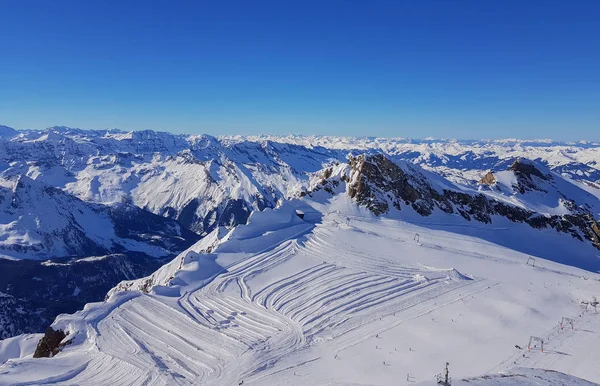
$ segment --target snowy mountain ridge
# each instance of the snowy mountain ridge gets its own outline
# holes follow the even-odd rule
[[[599,274],[539,258],[535,267],[526,264],[528,255],[484,240],[487,233],[499,233],[493,228],[473,226],[474,237],[458,234],[450,220],[442,231],[426,223],[419,225],[374,214],[344,193],[326,197],[322,190],[297,200],[284,201],[280,207],[252,213],[247,224],[231,230],[220,228],[147,278],[123,283],[102,303],[88,304],[85,309],[72,315],[60,315],[51,327],[65,333],[64,344],[52,359],[34,359],[29,352],[0,366],[0,384],[216,384],[220,385],[243,384],[265,385],[280,384],[372,384],[425,383],[450,359],[452,375],[458,384],[502,385],[525,384],[587,384],[600,378],[595,359],[598,355],[597,334],[600,318],[582,304],[600,290]],[[541,335],[546,342],[543,353],[537,348],[525,349],[530,334]],[[574,331],[559,328],[555,322],[564,316],[578,315]],[[508,230],[511,236],[522,231],[530,240],[537,230],[525,228]],[[539,250],[543,256],[552,245]]]
[[[126,204],[108,206],[87,203],[56,188],[45,185],[24,175],[11,178],[0,178],[0,252],[4,258],[29,258],[44,259],[61,257],[99,255],[127,251],[144,253],[153,256],[164,256],[180,251],[186,239],[194,239],[195,235],[173,221],[145,212],[134,206]]]
[[[271,138],[190,136],[151,132],[88,131],[58,127],[40,131],[10,132],[0,138],[0,221],[3,228],[2,253],[13,258],[66,257],[46,262],[0,259],[4,272],[0,286],[0,327],[4,337],[27,331],[41,331],[37,326],[51,321],[63,305],[102,299],[110,287],[103,303],[91,303],[76,313],[59,315],[51,326],[66,345],[52,348],[54,359],[32,359],[31,342],[18,338],[0,346],[0,352],[12,352],[0,369],[0,384],[240,384],[386,384],[405,377],[408,383],[425,381],[450,358],[456,375],[469,378],[464,382],[498,384],[516,379],[580,382],[575,377],[600,381],[600,374],[577,350],[594,353],[596,339],[580,339],[583,333],[593,334],[600,326],[588,307],[598,293],[600,195],[592,177],[597,164],[585,158],[598,150],[595,144],[509,143],[379,139],[352,139],[350,149],[331,141],[318,146]],[[521,349],[531,333],[550,339],[549,353],[570,353],[557,359]],[[578,329],[570,333],[555,330],[557,318],[579,315]],[[575,149],[570,162],[553,164],[568,146]],[[21,325],[20,313],[40,316],[30,325]],[[184,250],[169,262],[160,257]],[[569,374],[547,373],[536,369],[550,369]],[[468,341],[469,350],[457,352]],[[49,285],[41,289],[36,280]]]
[[[489,171],[505,170],[517,157],[530,158],[560,174],[581,182],[594,194],[600,197],[600,190],[594,187],[594,181],[600,181],[600,145],[593,143],[560,143],[544,141],[468,141],[325,137],[269,136],[258,137],[190,135],[164,133],[151,131],[129,132],[114,130],[84,130],[53,126],[45,130],[20,131],[0,138],[0,174],[7,176],[23,174],[74,195],[83,200],[100,203],[128,202],[158,215],[177,220],[186,227],[200,234],[207,234],[217,226],[244,223],[251,211],[276,206],[280,200],[296,196],[296,192],[308,189],[313,175],[335,163],[346,162],[347,155],[382,154],[394,162],[407,161],[443,176],[453,182],[472,187]]]
[[[393,162],[380,154],[376,155],[350,157],[348,164],[329,168],[314,178],[310,189],[300,195],[333,195],[345,193],[358,204],[365,207],[375,214],[421,222],[428,218],[433,218],[437,221],[451,221],[458,224],[463,223],[478,222],[496,227],[516,227],[522,224],[540,230],[538,238],[546,234],[549,239],[554,232],[567,235],[589,245],[581,245],[581,254],[557,246],[556,252],[570,257],[561,258],[556,254],[551,254],[565,263],[577,256],[594,255],[595,251],[590,246],[600,249],[600,230],[597,220],[600,216],[600,200],[580,187],[567,181],[560,176],[531,161],[519,159],[514,162],[509,170],[497,173],[499,179],[511,182],[503,185],[494,180],[477,189],[456,185],[415,165],[404,162]],[[578,266],[586,266],[581,260]],[[523,190],[523,186],[527,186],[528,190]],[[557,235],[556,240],[562,239]],[[505,243],[510,240],[499,241]]]

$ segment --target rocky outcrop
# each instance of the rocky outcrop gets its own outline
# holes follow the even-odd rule
[[[496,179],[493,173],[490,171],[480,180],[478,182],[479,184],[486,185],[492,185],[496,183]]]
[[[596,246],[600,249],[600,226],[597,221],[595,221],[593,217],[589,214],[588,219],[590,226],[592,238]]]
[[[545,174],[536,167],[535,164],[528,160],[520,158],[517,158],[509,168],[509,170],[513,171],[517,179],[517,184],[513,186],[518,192],[522,194],[529,191],[537,191],[546,192],[546,190],[542,189],[536,179],[545,180],[551,180],[553,177],[549,173]]]
[[[600,249],[598,229],[598,225],[590,225],[589,214],[586,210],[565,199],[563,204],[574,209],[570,214],[549,216],[493,199],[481,193],[468,193],[457,188],[452,190],[453,185],[447,181],[432,181],[432,177],[415,165],[394,163],[382,154],[369,156],[362,155],[350,158],[347,174],[340,176],[331,176],[331,173],[324,173],[331,178],[323,178],[313,191],[324,190],[331,191],[322,187],[330,187],[333,180],[346,182],[346,193],[358,204],[367,208],[378,216],[389,212],[393,209],[400,210],[409,207],[422,216],[430,216],[436,209],[448,214],[458,215],[469,221],[478,221],[484,223],[491,223],[495,215],[516,223],[524,223],[536,229],[552,228],[559,232],[566,233],[581,241],[588,240]],[[530,183],[529,188],[535,184],[535,178],[550,179],[552,175],[545,175],[531,163],[521,160],[516,160],[511,167],[521,180]],[[493,174],[490,178],[485,178],[488,182],[492,180]]]
[[[61,343],[67,335],[64,331],[60,330],[55,330],[51,327],[48,327],[46,330],[44,335],[39,342],[33,355],[33,358],[52,357],[56,355],[68,342]]]

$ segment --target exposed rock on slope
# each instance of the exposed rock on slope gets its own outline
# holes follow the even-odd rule
[[[579,240],[589,240],[600,249],[592,224],[593,214],[589,209],[598,205],[576,205],[575,201],[561,198],[561,204],[569,210],[560,215],[550,215],[527,209],[525,205],[517,205],[474,191],[464,190],[441,178],[425,171],[414,165],[403,163],[394,163],[383,155],[361,156],[349,158],[349,168],[327,178],[322,174],[321,181],[316,184],[311,191],[325,190],[331,193],[333,190],[322,188],[338,184],[340,180],[346,183],[346,191],[358,204],[367,208],[377,215],[388,213],[391,209],[400,210],[409,207],[422,216],[430,216],[436,209],[447,214],[457,214],[469,221],[473,220],[485,223],[492,223],[494,216],[504,217],[512,222],[525,223],[534,228],[552,228],[559,232],[566,233]],[[529,161],[517,160],[510,169],[522,180],[528,181],[527,190],[542,190],[535,184],[538,180],[551,181],[558,177],[543,174]]]
[[[55,331],[52,327],[48,327],[45,332],[44,336],[40,339],[32,358],[51,357],[57,354],[65,343],[61,343],[67,335],[61,330],[57,330]]]
[[[494,175],[492,172],[488,172],[478,183],[480,184],[487,185],[492,185],[496,183],[496,180]]]
[[[517,178],[517,182],[514,186],[517,191],[522,194],[528,191],[532,191],[536,190],[546,192],[543,188],[540,187],[540,180],[548,180],[553,179],[548,170],[547,173],[542,173],[534,163],[528,160],[520,158],[517,158],[509,168]]]

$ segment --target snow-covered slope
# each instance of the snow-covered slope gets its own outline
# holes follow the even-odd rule
[[[0,363],[5,363],[8,359],[22,357],[33,354],[36,346],[40,339],[42,338],[43,334],[24,334],[15,337],[2,340],[0,340]]]
[[[90,204],[62,191],[25,176],[20,175],[12,178],[0,178],[0,256],[11,258],[34,258],[39,259],[69,256],[88,256],[127,251],[144,253],[153,256],[164,256],[182,249],[188,240],[196,237],[193,233],[187,230],[174,221],[153,215],[131,205],[123,204],[108,206]]]
[[[491,186],[492,190],[483,189],[477,190],[468,187],[456,185],[415,165],[404,162],[393,162],[382,155],[362,155],[357,157],[350,157],[348,164],[331,167],[315,175],[308,190],[299,194],[317,197],[327,197],[344,192],[358,204],[365,207],[376,215],[386,215],[434,227],[446,224],[465,227],[463,232],[468,232],[471,227],[491,226],[498,230],[523,229],[525,233],[517,233],[507,238],[500,232],[487,235],[488,240],[525,252],[592,270],[597,270],[596,256],[600,247],[600,229],[596,221],[600,216],[600,199],[555,174],[542,174],[531,161],[520,160],[512,165],[510,172],[498,172],[502,180],[508,180],[503,173],[508,173],[513,176],[508,185],[495,181]],[[535,242],[524,242],[520,235],[529,234],[534,229]],[[542,177],[521,173],[522,164],[527,164],[527,172],[538,174]],[[515,192],[525,186],[523,193]],[[554,205],[559,209],[549,210]]]
[[[489,187],[489,189],[480,189],[484,194],[499,199],[503,199],[511,203],[522,206],[529,210],[548,215],[562,215],[578,211],[579,208],[592,213],[600,213],[600,203],[596,197],[579,184],[563,178],[556,173],[551,171],[545,166],[527,159],[517,158],[509,167],[504,170],[490,172],[480,181],[481,185]]]
[[[451,222],[442,230],[374,214],[343,193],[326,199],[317,195],[285,202],[279,209],[253,213],[248,224],[229,231],[219,228],[148,278],[121,284],[104,303],[89,304],[82,312],[58,317],[52,327],[68,332],[66,346],[52,359],[14,358],[0,367],[0,384],[220,384],[289,385],[364,384],[392,385],[428,381],[449,361],[454,379],[511,371],[534,384],[587,384],[574,376],[593,381],[600,380],[598,367],[600,315],[582,308],[582,300],[589,303],[600,290],[599,274],[545,260],[541,249],[534,267],[526,262],[530,256],[484,240],[487,233],[499,232],[489,224],[466,224],[478,237],[459,235]],[[476,378],[473,384],[514,384],[514,375]],[[544,352],[525,349],[530,335],[540,336],[546,341]],[[560,330],[557,322],[564,316],[575,317],[575,329]],[[506,238],[520,232],[534,239],[536,228],[507,229]],[[553,369],[570,375],[551,373],[523,368]]]
[[[77,196],[82,200],[107,204],[118,202],[128,202],[159,215],[177,220],[189,229],[199,233],[208,233],[217,226],[244,223],[252,210],[274,207],[278,200],[289,196],[307,181],[307,175],[318,170],[340,154],[324,149],[308,149],[302,146],[268,142],[222,141],[210,136],[187,136],[149,131],[128,133],[116,131],[88,131],[58,127],[40,131],[24,131],[11,138],[0,138],[0,174],[10,176],[23,174]]]
[[[599,229],[598,144],[533,141],[461,141],[310,137],[221,137],[177,135],[153,132],[89,131],[55,126],[46,130],[16,131],[0,127],[0,251],[11,258],[79,256],[57,261],[12,260],[4,269],[0,291],[0,324],[45,317],[35,303],[23,303],[14,289],[46,301],[35,280],[51,285],[43,288],[59,306],[87,297],[85,282],[100,283],[96,292],[116,277],[128,279],[109,291],[104,303],[88,304],[82,312],[58,316],[52,327],[69,332],[61,352],[53,359],[32,359],[30,341],[19,338],[0,344],[4,357],[15,357],[0,367],[0,384],[240,384],[391,384],[427,381],[450,360],[453,377],[475,384],[501,384],[519,379],[550,384],[600,380],[597,368],[599,319],[581,308],[582,300],[589,304],[600,291]],[[154,273],[137,269],[150,263],[148,255],[160,256],[184,249],[195,236],[189,229],[204,237]],[[530,335],[543,336],[547,351],[522,351]],[[556,322],[564,316],[577,318],[575,331],[557,330]],[[141,260],[129,260],[143,251]],[[536,369],[554,369],[566,375]]]
[[[218,225],[243,223],[252,210],[276,206],[277,201],[293,196],[295,192],[306,188],[312,174],[335,162],[345,162],[347,154],[383,154],[393,161],[405,161],[416,164],[458,183],[474,186],[484,174],[520,157],[532,159],[565,176],[590,183],[600,180],[600,144],[583,142],[571,143],[508,140],[494,141],[415,140],[387,138],[306,137],[213,137],[205,135],[178,135],[150,131],[126,132],[116,130],[90,131],[60,127],[53,127],[43,130],[15,131],[7,128],[0,137],[0,173],[6,175],[23,174],[69,192],[86,201],[109,203],[126,201],[159,215],[179,220],[185,226],[199,233],[208,233]]]
[[[526,368],[516,368],[499,374],[492,374],[464,379],[456,379],[452,381],[452,385],[459,386],[593,386],[598,384],[570,375],[555,371],[550,370]],[[419,383],[418,386],[438,386],[436,382],[427,382]]]

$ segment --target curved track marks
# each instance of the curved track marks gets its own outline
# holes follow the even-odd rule
[[[102,318],[96,327],[95,345],[84,370],[72,374],[64,383],[86,385],[110,382],[135,385],[200,384],[236,384],[242,379],[251,381],[281,370],[276,366],[281,359],[324,339],[338,339],[337,348],[354,344],[375,329],[383,328],[380,322],[387,314],[406,312],[406,318],[443,306],[443,299],[455,301],[457,291],[467,293],[464,287],[471,286],[476,291],[482,282],[478,280],[464,280],[414,264],[400,264],[390,256],[378,256],[375,248],[348,245],[340,235],[354,230],[317,226],[301,245],[297,239],[289,239],[228,267],[209,283],[186,293],[177,300],[155,295],[143,295],[128,301],[126,306],[116,308]],[[432,304],[434,298],[440,306]]]

